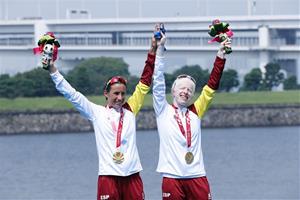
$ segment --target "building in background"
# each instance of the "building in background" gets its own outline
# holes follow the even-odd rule
[[[208,26],[216,16],[208,16],[214,14],[213,12],[229,16],[217,17],[229,23],[235,34],[233,40],[233,52],[228,59],[226,67],[237,70],[241,78],[253,68],[259,67],[261,68],[269,62],[278,62],[288,75],[296,75],[300,84],[300,21],[299,8],[293,9],[299,5],[298,0],[287,0],[296,5],[286,5],[280,0],[262,0],[258,1],[252,0],[243,1],[231,0],[233,5],[211,6],[221,0],[203,1],[197,0],[179,1],[160,0],[154,7],[156,1],[140,0],[117,0],[113,1],[103,0],[99,1],[87,0],[74,1],[72,6],[65,1],[57,1],[51,2],[51,6],[46,3],[36,0],[32,7],[30,16],[27,9],[19,13],[19,17],[15,17],[15,13],[11,11],[14,7],[6,0],[0,0],[0,4],[3,12],[0,24],[0,74],[7,73],[11,75],[33,69],[37,66],[40,59],[32,54],[32,50],[41,35],[48,31],[54,32],[62,46],[59,51],[58,67],[66,72],[84,59],[103,56],[116,57],[122,57],[129,66],[129,71],[133,74],[141,74],[145,53],[149,47],[153,24],[159,21],[165,23],[168,37],[167,48],[168,48],[167,71],[171,72],[185,65],[192,65],[197,64],[204,68],[211,68],[217,48],[217,46],[206,43],[209,39]],[[28,0],[28,4],[24,4],[24,8],[33,1]],[[287,6],[291,10],[286,11],[283,6]],[[278,14],[281,6],[282,15]],[[131,11],[133,5],[135,10]],[[219,11],[220,7],[224,10]],[[175,15],[171,14],[176,11]]]

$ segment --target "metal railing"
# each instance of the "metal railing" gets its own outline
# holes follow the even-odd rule
[[[149,37],[132,37],[122,36],[116,39],[111,36],[102,36],[84,35],[80,36],[70,36],[62,36],[58,38],[62,46],[110,46],[114,45],[121,46],[147,46],[151,43]],[[208,37],[197,37],[194,36],[190,37],[168,37],[168,46],[209,46],[208,41],[212,38]],[[36,45],[33,37],[12,37],[14,36],[5,37],[0,35],[0,46],[26,46],[30,45],[34,46]],[[233,45],[242,47],[249,46],[247,47],[255,46],[259,45],[259,37],[234,37],[232,41]],[[300,46],[300,36],[295,39],[295,44],[287,44],[286,38],[270,38],[270,46]]]
[[[91,38],[80,37],[76,38],[58,38],[62,45],[69,46],[76,46],[80,45],[87,46],[109,46],[113,45],[124,46],[147,46],[151,43],[149,37],[121,37],[114,42],[112,37],[95,37]],[[208,41],[212,38],[208,37],[168,37],[168,46],[209,46]],[[239,46],[257,46],[259,43],[257,37],[237,37],[232,40],[234,45]]]
[[[0,38],[0,45],[3,46],[22,46],[33,45],[34,43],[34,39],[32,38]]]

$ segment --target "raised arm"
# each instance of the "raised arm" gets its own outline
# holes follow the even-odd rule
[[[150,87],[152,82],[152,74],[153,76],[155,58],[157,47],[157,43],[154,37],[152,37],[151,42],[151,46],[149,50],[147,58],[140,80],[135,89],[134,93],[129,97],[126,105],[130,107],[129,108],[136,116],[137,114],[141,108],[144,102],[144,98],[146,94],[150,91]]]
[[[51,78],[55,84],[56,89],[62,94],[63,94],[65,98],[71,102],[74,106],[83,116],[89,120],[93,121],[94,119],[93,106],[95,106],[96,105],[91,102],[83,95],[79,92],[74,89],[64,78],[57,69],[52,62],[49,69]]]
[[[210,75],[207,85],[205,85],[200,95],[194,104],[196,110],[199,117],[202,118],[209,107],[215,94],[215,91],[218,89],[220,81],[225,64],[226,59],[225,58],[225,53],[224,48],[226,47],[230,47],[230,40],[225,40],[227,41],[222,42],[220,46],[220,48],[215,59],[213,68]]]
[[[162,37],[158,44],[157,54],[156,55],[155,66],[153,84],[153,105],[156,115],[159,115],[166,106],[167,105],[166,94],[166,89],[164,73],[165,61],[164,52],[165,54],[165,49],[164,45],[166,41],[166,36],[162,32]]]

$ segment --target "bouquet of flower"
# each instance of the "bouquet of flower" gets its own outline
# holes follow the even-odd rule
[[[51,60],[55,61],[57,59],[58,49],[60,46],[59,42],[57,40],[52,32],[48,32],[41,37],[38,42],[38,47],[35,47],[33,50],[34,54],[42,54],[41,60],[42,66],[44,69],[48,70],[50,65]]]
[[[229,29],[229,24],[225,22],[222,22],[218,19],[217,19],[212,22],[212,25],[209,26],[209,30],[210,29],[208,33],[211,37],[215,37],[213,39],[208,41],[208,43],[218,42],[220,43],[226,40],[231,40],[231,38],[233,35],[233,33],[231,29]],[[231,47],[225,47],[225,49],[224,49],[226,54],[230,54],[232,51]]]

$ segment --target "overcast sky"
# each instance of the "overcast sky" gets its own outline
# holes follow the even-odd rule
[[[46,19],[65,18],[69,17],[74,18],[82,18],[90,16],[92,18],[120,18],[155,17],[175,17],[210,16],[251,15],[291,15],[299,14],[300,6],[299,0],[52,0],[48,1],[42,0],[0,0],[0,19],[5,20],[39,17]],[[81,15],[74,12],[71,15],[68,11],[72,10],[83,11]]]

